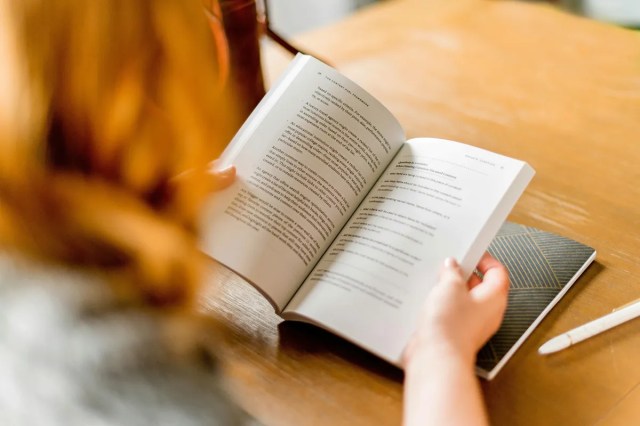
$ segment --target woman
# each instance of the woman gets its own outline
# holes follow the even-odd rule
[[[58,0],[53,2],[0,0],[0,295],[0,416],[4,424],[241,424],[247,417],[228,400],[215,376],[210,357],[188,332],[196,329],[187,317],[199,282],[200,256],[196,244],[196,215],[206,193],[233,180],[233,170],[208,176],[208,163],[222,148],[232,110],[221,96],[214,46],[199,2],[164,0],[145,2],[125,0]]]
[[[188,332],[193,326],[183,321],[197,290],[201,257],[196,246],[196,216],[205,194],[232,181],[233,169],[208,175],[208,163],[222,148],[232,116],[230,105],[220,94],[215,50],[198,1],[60,0],[53,2],[0,0],[0,89],[0,289],[0,362],[5,368],[0,377],[0,411],[8,424],[239,424],[248,418],[228,400],[217,381],[208,355]],[[454,260],[447,261],[440,281],[427,302],[420,328],[406,354],[405,420],[408,424],[431,423],[479,424],[487,421],[473,368],[475,353],[498,326],[506,303],[507,277],[503,267],[488,256],[478,265],[485,282],[475,277],[466,285]]]

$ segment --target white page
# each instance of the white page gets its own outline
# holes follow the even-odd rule
[[[222,166],[236,164],[237,178],[233,186],[213,196],[205,211],[202,226],[203,231],[202,250],[255,284],[280,311],[289,301],[303,280],[403,143],[404,133],[400,125],[387,109],[362,89],[330,67],[308,56],[298,55],[281,78],[243,126],[221,158]]]
[[[396,364],[400,362],[402,352],[414,330],[420,309],[430,289],[436,282],[441,265],[446,257],[456,257],[468,276],[533,175],[533,170],[523,162],[459,143],[435,139],[413,139],[406,144],[317,265],[285,311],[285,318],[310,320],[321,325]]]

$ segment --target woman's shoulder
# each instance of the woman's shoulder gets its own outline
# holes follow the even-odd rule
[[[91,424],[102,421],[114,424],[242,424],[246,417],[229,401],[217,377],[214,359],[210,350],[201,344],[195,324],[182,317],[170,316],[117,302],[104,277],[94,272],[45,263],[6,253],[0,253],[0,309],[3,324],[0,328],[0,352],[4,368],[0,374],[0,380],[9,392],[0,392],[0,411],[8,414],[12,424]]]

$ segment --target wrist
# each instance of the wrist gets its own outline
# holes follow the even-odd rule
[[[414,339],[408,349],[405,359],[406,369],[423,368],[432,365],[443,365],[443,363],[451,365],[455,365],[460,368],[473,369],[475,365],[476,352],[466,345],[461,345],[445,338],[433,336],[429,337],[423,336]]]

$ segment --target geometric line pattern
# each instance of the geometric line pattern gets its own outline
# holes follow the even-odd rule
[[[503,322],[499,330],[479,352],[476,365],[486,371],[491,371],[536,320],[562,289],[574,276],[594,252],[592,248],[573,240],[554,234],[514,223],[506,222],[490,245],[488,251],[497,259],[507,267],[510,277],[510,289],[507,308]]]
[[[510,275],[510,289],[538,288],[545,287],[560,289],[561,285],[542,252],[538,249],[530,233],[523,233],[522,234],[503,236],[497,236],[492,242],[489,248],[489,252],[506,266]]]

